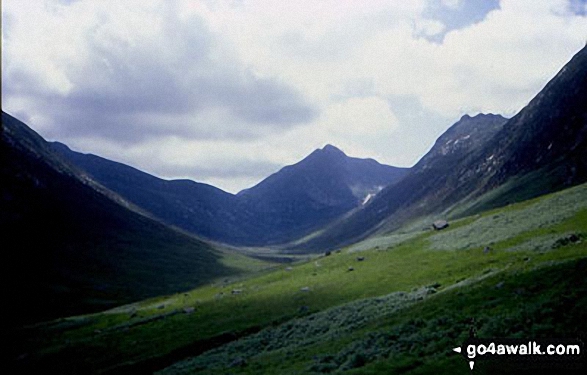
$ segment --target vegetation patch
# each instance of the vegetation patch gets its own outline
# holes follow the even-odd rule
[[[9,353],[19,373],[152,373],[158,371],[169,373],[299,374],[336,372],[361,373],[426,373],[441,368],[461,372],[465,364],[450,352],[450,348],[461,343],[472,324],[479,334],[507,337],[529,333],[557,335],[584,325],[584,268],[577,259],[586,258],[587,209],[570,208],[563,204],[553,205],[552,217],[558,208],[574,211],[554,223],[542,220],[533,221],[537,226],[498,242],[486,253],[481,247],[442,252],[430,247],[430,238],[475,226],[485,217],[505,217],[551,199],[578,201],[577,188],[560,193],[458,221],[444,232],[425,231],[396,245],[393,251],[364,250],[359,254],[334,251],[328,256],[316,257],[309,261],[278,266],[241,279],[223,279],[187,292],[152,299],[100,313],[42,324],[16,330]],[[529,244],[533,238],[540,245],[549,244],[549,251],[535,251]]]
[[[513,271],[496,274],[463,288],[455,288],[430,296],[429,290],[423,289],[402,296],[398,292],[385,297],[394,308],[379,312],[375,309],[363,314],[359,307],[379,305],[376,298],[333,309],[262,331],[165,369],[161,374],[213,373],[272,373],[295,374],[302,367],[305,373],[419,373],[424,366],[433,367],[440,373],[453,373],[459,364],[462,371],[466,371],[467,365],[460,356],[452,353],[452,348],[461,344],[472,333],[480,337],[577,337],[583,319],[587,318],[587,281],[582,275],[587,269],[587,257],[581,260],[543,265],[526,272]],[[493,373],[501,368],[491,364],[479,368],[479,373]],[[328,319],[332,314],[350,317],[346,320],[335,320],[329,326]],[[352,324],[354,313],[361,316],[363,324]],[[418,298],[427,295],[432,298]],[[450,364],[445,363],[451,357]]]
[[[458,250],[481,247],[510,239],[531,230],[550,227],[570,218],[578,212],[587,208],[587,186],[581,185],[564,192],[555,194],[546,199],[538,198],[530,204],[525,204],[504,209],[492,211],[483,215],[476,220],[469,224],[455,229],[446,230],[432,235],[429,239],[431,248],[437,250]]]

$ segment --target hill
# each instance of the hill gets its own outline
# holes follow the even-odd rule
[[[409,169],[383,165],[372,159],[362,159],[349,157],[339,149],[327,144],[324,148],[316,150],[301,161],[293,165],[285,167],[253,187],[237,194],[249,211],[255,213],[258,225],[267,233],[265,237],[269,243],[281,243],[294,240],[323,226],[351,210],[361,206],[366,200],[375,195],[385,187],[397,183]]]
[[[10,271],[10,287],[8,291],[9,321],[11,325],[100,310],[157,295],[189,289],[215,278],[234,274],[239,271],[223,265],[224,255],[206,243],[174,230],[142,214],[132,205],[92,180],[51,151],[48,143],[24,124],[3,111],[2,117],[0,152],[0,221],[5,269]]]
[[[370,204],[356,211],[349,217],[334,224],[298,247],[298,251],[317,251],[352,243],[373,234],[390,232],[418,219],[429,217],[429,224],[434,217],[457,217],[524,200],[587,181],[587,96],[587,46],[575,55],[527,106],[507,122],[502,118],[491,116],[464,117],[441,137],[428,154],[424,156],[400,182],[383,190]]]
[[[166,180],[156,177],[130,166],[103,158],[92,154],[85,154],[73,151],[63,144],[55,142],[50,145],[54,151],[86,173],[93,179],[135,205],[150,213],[166,223],[206,238],[227,242],[238,242],[238,239],[246,235],[243,231],[240,224],[242,220],[237,213],[237,200],[235,196],[212,186],[188,180]]]
[[[164,296],[89,316],[75,317],[21,330],[11,363],[20,371],[51,370],[58,373],[72,372],[120,374],[128,373],[201,374],[234,373],[278,374],[362,373],[375,374],[404,373],[415,374],[428,373],[451,374],[469,371],[468,364],[451,349],[460,346],[473,328],[480,337],[575,338],[584,330],[587,308],[587,284],[584,276],[587,263],[587,185],[581,185],[558,193],[461,219],[442,232],[426,229],[409,238],[383,238],[380,243],[360,252],[348,249],[228,284],[214,283],[183,294]],[[528,363],[478,362],[474,370],[480,374],[529,371]],[[555,363],[550,372],[563,373]],[[23,353],[29,353],[24,359],[16,360]]]
[[[164,180],[123,164],[94,155],[75,152],[63,144],[52,143],[53,150],[85,172],[93,179],[164,222],[204,238],[233,245],[260,246],[280,244],[291,241],[310,233],[360,205],[369,194],[374,195],[384,187],[399,181],[408,169],[382,165],[371,159],[350,158],[331,144],[314,152],[298,163],[285,167],[253,187],[234,195],[208,185],[187,180]]]

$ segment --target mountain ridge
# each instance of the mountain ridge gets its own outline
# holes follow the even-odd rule
[[[529,104],[515,116],[493,129],[492,133],[469,139],[485,138],[482,146],[458,157],[454,157],[456,139],[450,139],[450,135],[463,121],[468,122],[472,117],[464,117],[439,138],[428,154],[424,156],[398,184],[386,188],[364,208],[333,224],[318,235],[303,243],[297,243],[293,250],[304,252],[343,246],[377,233],[384,233],[396,230],[410,221],[430,215],[447,215],[458,203],[463,206],[476,199],[470,206],[460,209],[461,216],[531,198],[583,182],[587,180],[586,139],[587,118],[584,105],[587,101],[587,46],[575,55]],[[572,142],[564,142],[565,137],[572,137]],[[495,196],[483,195],[495,191]]]
[[[164,222],[210,240],[241,246],[275,245],[295,240],[326,224],[360,205],[367,195],[376,193],[384,186],[399,181],[408,169],[383,165],[372,159],[350,158],[335,146],[327,145],[314,151],[298,163],[284,167],[256,185],[233,195],[212,186],[188,180],[164,180],[141,171],[133,167],[97,156],[73,151],[63,144],[53,143],[53,150],[76,165],[97,181]]]
[[[1,161],[0,166],[0,225],[2,229],[5,264],[11,271],[10,308],[10,323],[18,322],[29,323],[67,315],[93,312],[158,295],[186,290],[218,277],[233,275],[239,272],[221,263],[222,254],[207,243],[172,229],[140,212],[132,204],[93,181],[53,152],[46,141],[22,122],[3,112],[2,117],[0,148]]]

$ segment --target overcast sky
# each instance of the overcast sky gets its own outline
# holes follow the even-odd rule
[[[385,1],[305,0],[287,1],[251,0],[203,1],[181,0],[2,0],[2,108],[36,129],[45,139],[62,141],[74,149],[120,161],[164,178],[188,178],[236,193],[330,142],[352,156],[370,158],[395,166],[411,166],[431,147],[435,139],[464,114],[497,113],[510,117],[523,107],[587,41],[587,0],[409,0]]]

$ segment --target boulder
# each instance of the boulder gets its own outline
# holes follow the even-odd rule
[[[449,223],[445,220],[436,220],[432,225],[433,229],[436,230],[442,230],[448,227],[449,227]]]

